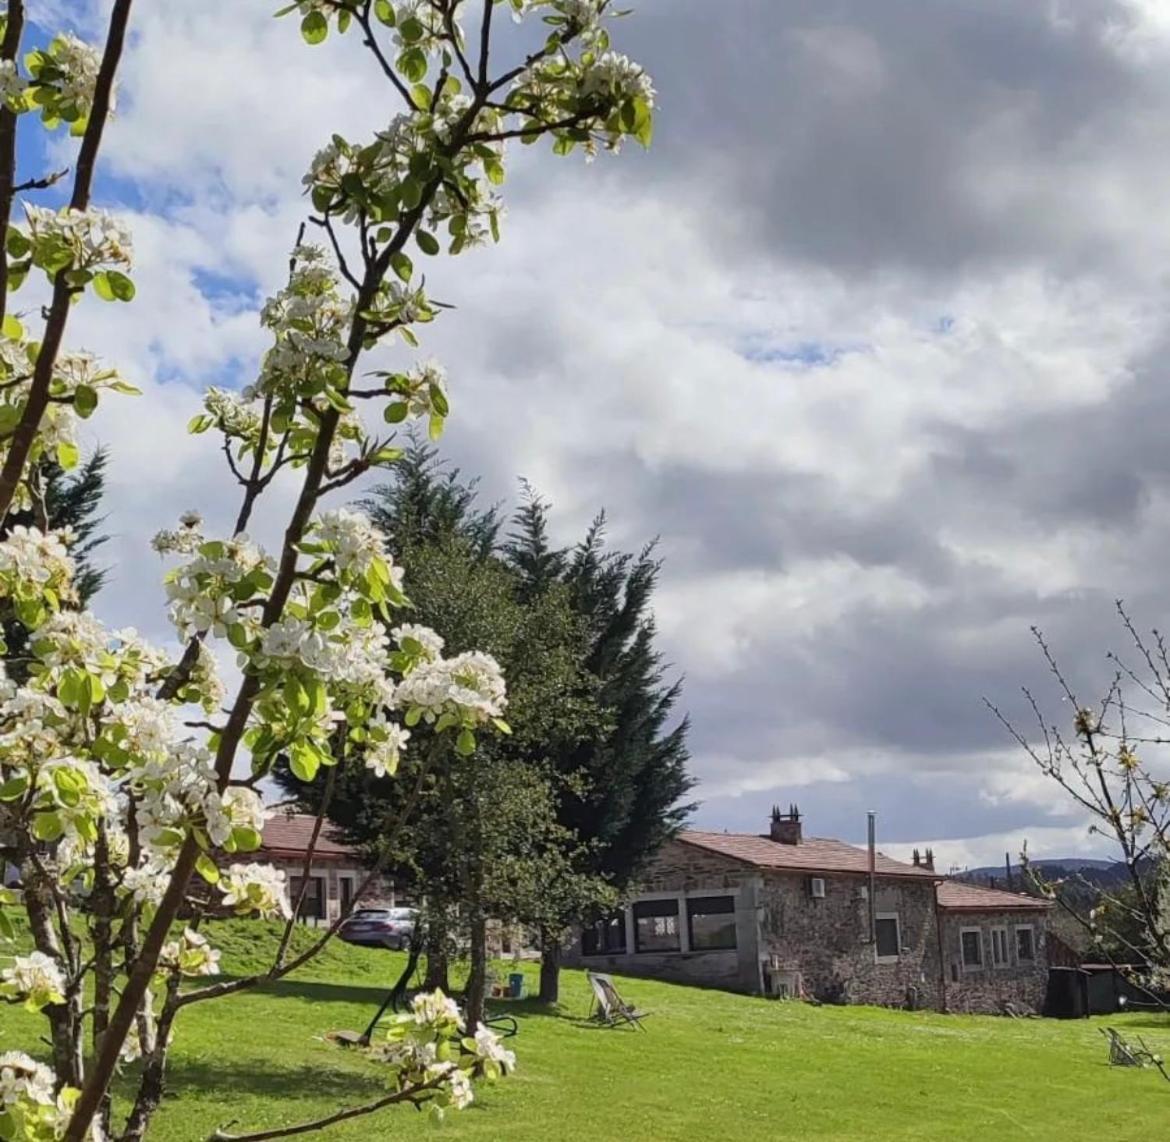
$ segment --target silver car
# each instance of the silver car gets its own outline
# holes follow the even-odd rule
[[[356,909],[343,923],[338,930],[338,938],[352,944],[401,950],[408,947],[415,927],[416,909],[403,907],[366,907]]]

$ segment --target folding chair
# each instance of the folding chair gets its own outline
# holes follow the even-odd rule
[[[593,994],[593,1000],[590,1010],[590,1016],[607,1026],[612,1027],[631,1024],[644,1031],[641,1021],[650,1013],[640,1011],[623,1000],[617,990],[611,976],[590,972],[586,972]]]

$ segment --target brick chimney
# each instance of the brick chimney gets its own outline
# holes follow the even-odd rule
[[[770,824],[770,838],[779,844],[796,845],[800,843],[802,838],[801,817],[798,807],[794,804],[790,804],[788,812],[783,814],[777,805],[773,807]]]

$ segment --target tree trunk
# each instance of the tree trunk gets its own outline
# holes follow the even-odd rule
[[[548,929],[542,929],[541,938],[541,960],[539,994],[539,1002],[552,1005],[559,1002],[559,975],[562,951],[559,933],[555,933]]]
[[[438,989],[446,993],[450,992],[449,977],[449,959],[446,938],[447,934],[443,925],[428,920],[426,942],[427,969],[423,987],[429,991]]]
[[[487,965],[486,921],[482,915],[474,915],[471,921],[470,930],[470,972],[466,989],[465,1016],[469,1033],[473,1033],[478,1024],[484,1021]]]

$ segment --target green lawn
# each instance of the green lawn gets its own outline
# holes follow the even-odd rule
[[[1100,1020],[1065,1022],[915,1014],[864,1008],[815,1008],[633,980],[620,981],[624,994],[652,1013],[646,1034],[600,1029],[584,1021],[590,1000],[583,974],[565,972],[562,1009],[553,1015],[524,1004],[505,1005],[521,1017],[518,1075],[488,1088],[475,1108],[451,1117],[439,1133],[452,1139],[535,1140],[578,1138],[595,1140],[758,1139],[1048,1140],[1126,1142],[1165,1136],[1170,1118],[1170,1085],[1153,1072],[1109,1068]],[[363,1027],[402,957],[336,945],[308,970],[267,990],[193,1007],[180,1025],[170,1082],[171,1096],[151,1137],[161,1142],[194,1142],[230,1119],[251,1128],[299,1121],[346,1103],[367,1101],[382,1092],[377,1068],[320,1040],[325,1030]],[[338,1127],[324,1136],[338,1142],[436,1134],[423,1115],[397,1108]],[[254,959],[263,927],[238,923],[209,926],[230,970],[244,970]],[[1150,1046],[1170,1054],[1170,1022],[1153,1017],[1130,1016],[1107,1021],[1145,1037]],[[9,1007],[0,1016],[0,1050],[27,1045],[33,1018]]]

